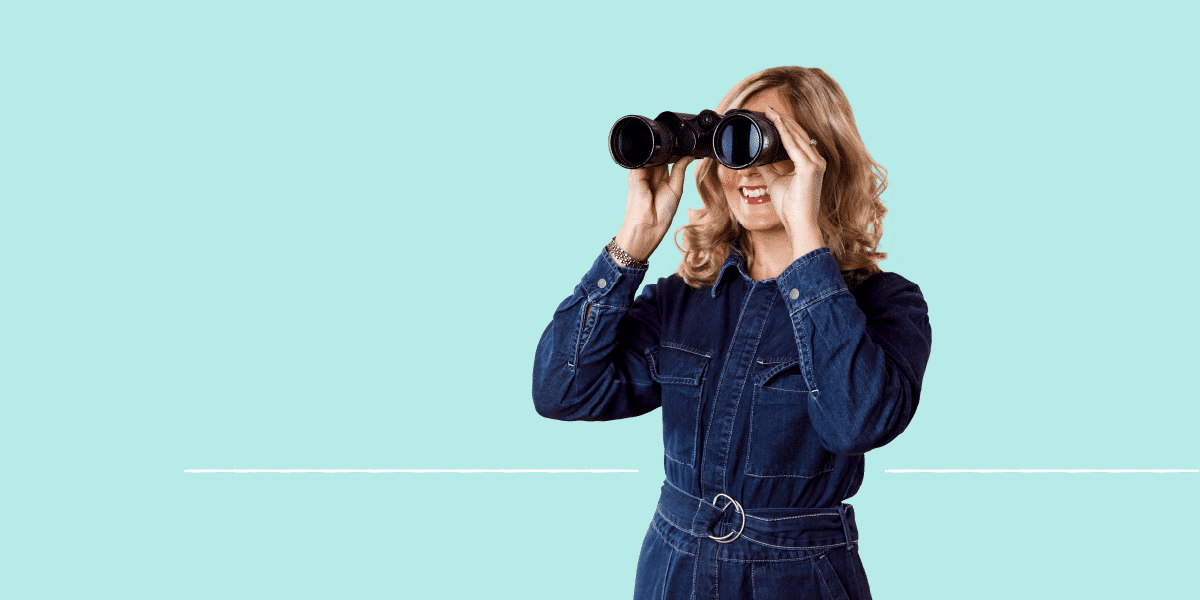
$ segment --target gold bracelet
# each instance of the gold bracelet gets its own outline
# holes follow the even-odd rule
[[[644,269],[648,269],[648,261],[639,261],[634,259],[616,244],[615,236],[605,248],[615,255],[615,259],[621,266],[629,268]]]

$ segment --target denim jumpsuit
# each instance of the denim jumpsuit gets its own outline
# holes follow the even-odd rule
[[[864,474],[864,452],[888,443],[906,428],[916,409],[932,340],[927,307],[919,287],[895,273],[877,273],[849,291],[832,252],[825,246],[798,258],[776,278],[753,281],[735,244],[712,287],[691,288],[677,275],[659,279],[634,298],[646,270],[621,267],[604,250],[572,293],[558,307],[536,350],[532,395],[539,414],[558,420],[607,420],[638,416],[662,407],[666,481],[639,554],[634,599],[870,599],[870,592],[859,554],[853,507],[843,501],[858,491]]]

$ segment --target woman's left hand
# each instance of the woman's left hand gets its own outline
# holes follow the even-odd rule
[[[766,114],[776,127],[790,159],[758,167],[766,182],[771,200],[770,204],[791,237],[800,235],[820,237],[817,218],[826,161],[809,142],[811,138],[795,120],[768,107]]]

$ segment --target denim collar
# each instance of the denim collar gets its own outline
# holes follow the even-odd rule
[[[712,285],[711,295],[714,299],[719,293],[719,290],[723,285],[726,280],[726,276],[736,271],[747,279],[751,279],[746,270],[744,259],[739,253],[741,247],[739,241],[735,240],[731,246],[726,259],[719,271],[716,282]]]

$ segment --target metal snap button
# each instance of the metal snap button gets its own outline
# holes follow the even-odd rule
[[[799,297],[799,293],[798,289],[794,288],[790,291],[789,295],[790,299],[795,300]]]
[[[602,278],[598,280],[597,285],[600,289],[606,287],[607,283],[605,279]]]

